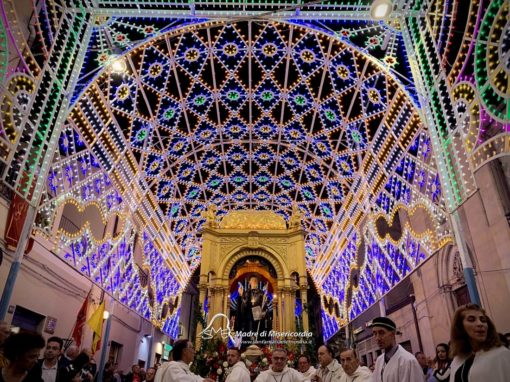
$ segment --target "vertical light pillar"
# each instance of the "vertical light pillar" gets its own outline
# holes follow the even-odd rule
[[[428,126],[442,187],[444,191],[445,198],[455,239],[457,245],[464,270],[464,275],[471,301],[480,305],[480,300],[472,263],[469,257],[457,209],[477,188],[473,173],[469,171],[462,171],[463,164],[461,158],[465,156],[465,152],[456,152],[459,148],[454,145],[456,138],[452,133],[460,123],[456,114],[449,111],[454,109],[451,103],[451,90],[443,66],[432,64],[440,61],[429,24],[424,22],[419,18],[425,16],[414,16],[401,19],[402,35],[410,63],[413,76],[422,106],[422,120]],[[427,4],[423,2],[420,10],[424,11]]]
[[[207,290],[207,283],[203,282],[205,283],[200,283],[198,287],[199,289],[199,301],[201,309],[200,310],[199,314],[204,314],[205,312],[205,302]],[[198,322],[196,330],[195,348],[198,349],[201,347],[202,339],[200,335],[199,334],[205,329],[200,322]],[[203,277],[202,275],[201,278]]]
[[[37,85],[37,90],[28,107],[29,112],[24,115],[19,126],[38,126],[40,135],[43,141],[41,146],[32,142],[24,156],[19,152],[20,146],[17,147],[15,155],[21,164],[21,168],[29,168],[31,172],[20,171],[16,183],[16,187],[20,194],[29,204],[22,231],[0,301],[0,321],[5,318],[32,227],[35,221],[36,211],[46,186],[46,180],[62,128],[69,104],[68,94],[72,94],[84,61],[86,49],[93,27],[88,21],[90,14],[83,9],[76,13],[67,13],[63,19],[64,25],[54,37],[55,44],[44,66]],[[50,80],[46,86],[42,86],[45,74],[49,74]],[[33,107],[36,102],[44,100],[44,107],[38,108]],[[62,62],[66,51],[72,59]],[[5,11],[3,3],[0,8]],[[51,116],[47,121],[44,117]],[[70,70],[71,74],[67,75]]]
[[[102,347],[101,351],[100,362],[97,378],[97,382],[103,382],[103,378],[105,365],[106,361],[109,337],[111,326],[111,315],[108,311],[104,311],[104,315],[103,317],[106,321],[106,325],[104,335],[102,339]]]
[[[380,298],[378,303],[379,307],[380,316],[383,317],[387,316],[386,315],[385,298],[384,296]]]
[[[151,333],[149,339],[149,344],[147,361],[147,365],[146,369],[150,367],[151,367],[152,361],[152,354],[154,353],[153,348],[153,342],[155,333],[155,329],[153,324],[151,322]]]
[[[458,248],[461,261],[462,262],[464,277],[468,290],[471,302],[481,306],[481,301],[479,295],[474,272],[474,268],[464,239],[464,235],[462,229],[459,215],[457,209],[450,214],[451,219],[451,223]]]
[[[0,320],[4,320],[7,313],[10,302],[21,263],[28,240],[29,234],[35,219],[36,207],[29,204],[19,241],[15,252],[14,259],[11,265],[8,276],[6,280],[0,303]]]

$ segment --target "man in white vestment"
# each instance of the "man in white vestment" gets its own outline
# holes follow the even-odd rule
[[[356,351],[353,349],[344,349],[340,354],[340,362],[343,369],[344,373],[341,378],[341,382],[370,382],[372,378],[372,373],[369,368],[360,365]]]
[[[315,374],[316,370],[311,364],[311,361],[309,356],[304,354],[299,356],[298,361],[298,371],[305,376],[307,381],[310,381],[312,376]]]
[[[278,348],[273,351],[272,356],[272,363],[269,369],[260,373],[258,377],[254,380],[256,382],[307,382],[306,378],[298,371],[294,369],[287,367],[287,350],[280,348]]]
[[[374,382],[424,382],[424,377],[423,372],[414,355],[408,352],[401,346],[396,343],[396,324],[390,319],[386,317],[378,317],[374,319],[370,325],[374,336],[380,349],[385,352],[377,358],[372,380]]]
[[[312,376],[311,381],[316,382],[339,382],[341,377],[344,372],[341,366],[335,358],[334,360],[334,354],[333,350],[330,345],[321,345],[318,350],[318,358],[320,366],[316,372],[314,376]]]
[[[241,354],[239,348],[231,348],[227,350],[227,361],[230,368],[231,368],[225,382],[251,382],[250,374],[245,364],[241,359]]]
[[[193,362],[195,355],[195,351],[192,343],[188,340],[183,339],[175,342],[172,352],[173,360],[162,365],[157,371],[154,382],[214,382],[214,380],[207,378],[203,378],[191,372],[188,366]]]

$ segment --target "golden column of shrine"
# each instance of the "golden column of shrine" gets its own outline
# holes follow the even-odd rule
[[[295,206],[288,227],[284,218],[271,211],[244,210],[231,212],[223,217],[220,223],[217,219],[215,206],[211,206],[205,214],[206,222],[202,231],[203,244],[202,250],[199,287],[199,297],[202,308],[207,301],[207,324],[217,331],[227,326],[227,316],[232,320],[230,309],[230,293],[237,290],[237,280],[256,274],[266,281],[272,296],[272,330],[280,332],[296,331],[295,318],[296,292],[299,293],[303,306],[306,306],[308,288],[305,255],[304,231],[301,226],[301,214]],[[309,329],[307,311],[303,308],[302,319],[302,327],[305,332]],[[226,315],[214,320],[211,325],[210,320],[218,313]],[[203,328],[198,327],[197,333],[201,332]],[[255,258],[262,261],[248,261]]]

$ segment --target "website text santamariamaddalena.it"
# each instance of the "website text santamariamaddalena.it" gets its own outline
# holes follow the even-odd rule
[[[304,331],[306,332],[294,332],[288,331],[282,332],[271,330],[269,331],[262,331],[258,333],[258,337],[303,337],[308,338],[313,336],[312,332]],[[243,338],[247,337],[249,338],[253,337],[257,337],[257,332],[255,331],[241,332],[243,331],[236,331],[234,334],[235,337],[241,337]]]

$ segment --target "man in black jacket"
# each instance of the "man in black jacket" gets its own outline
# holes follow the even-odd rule
[[[37,381],[41,380],[45,382],[57,382],[59,370],[69,365],[69,361],[65,357],[61,357],[63,345],[63,340],[60,338],[55,336],[48,339],[45,348],[43,358],[39,360],[29,373],[29,380],[33,381]]]

